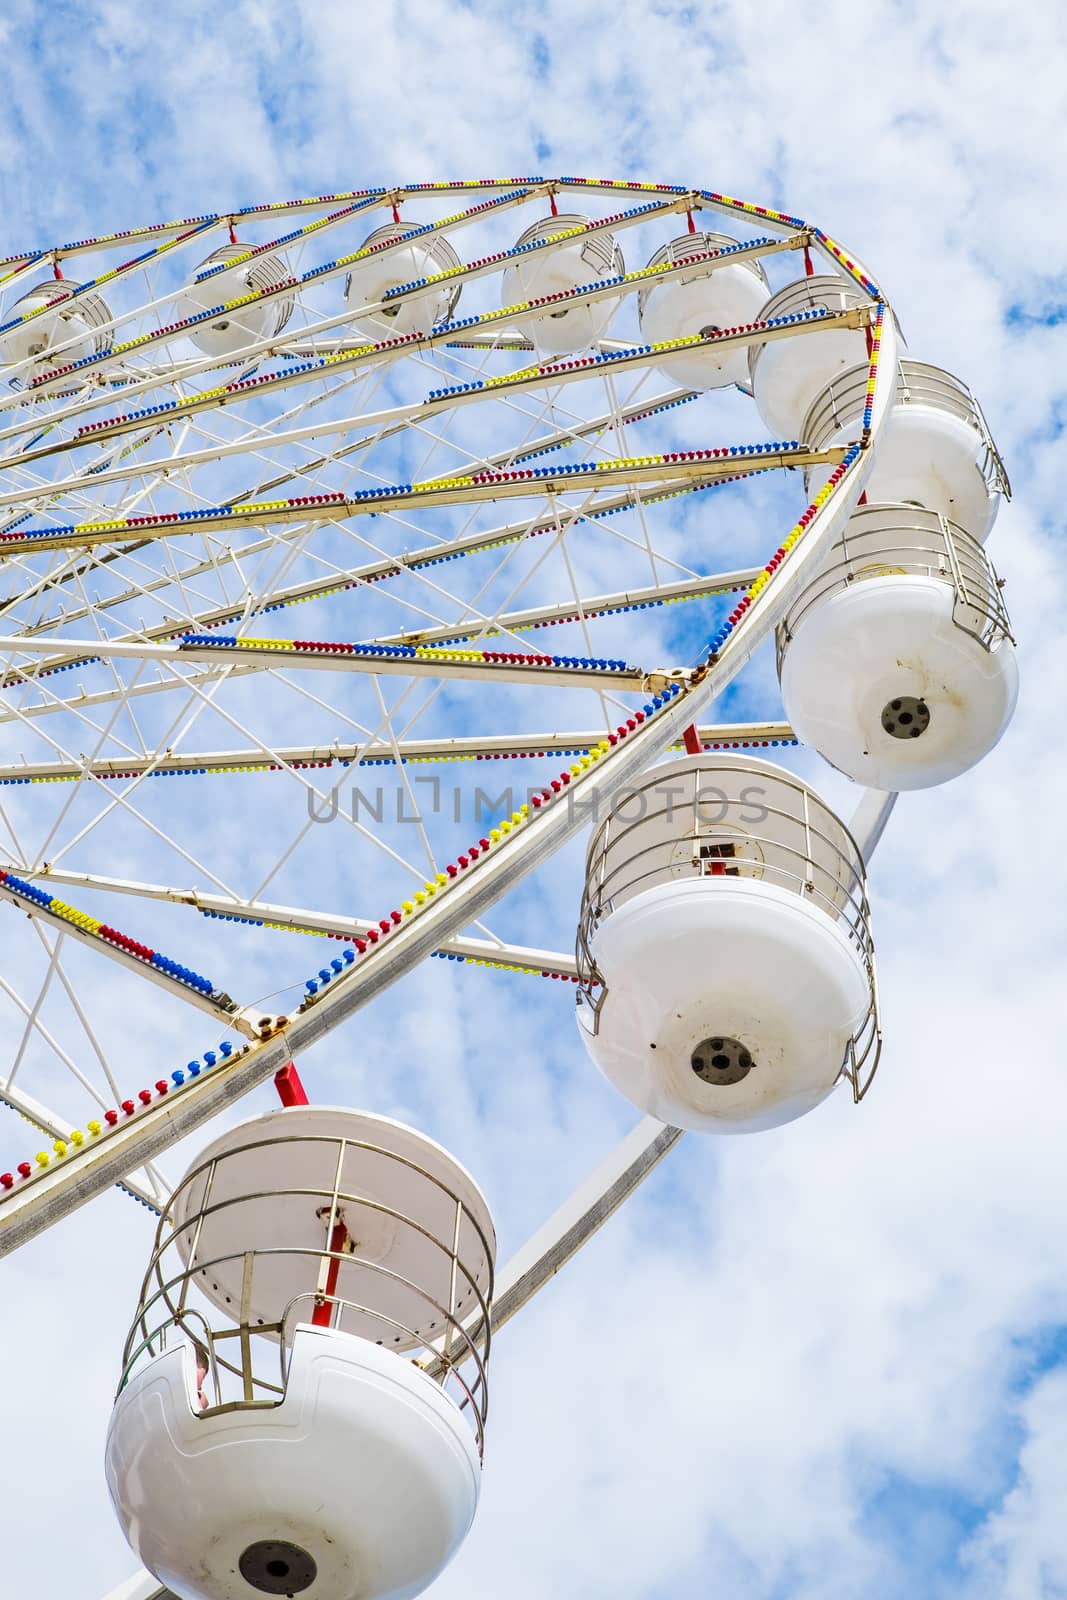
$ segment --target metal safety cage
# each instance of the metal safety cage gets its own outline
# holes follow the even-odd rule
[[[377,1333],[368,1341],[408,1359],[445,1391],[469,1420],[481,1456],[488,1401],[487,1380],[493,1288],[493,1251],[476,1216],[457,1194],[424,1167],[377,1143],[338,1136],[303,1135],[253,1139],[199,1164],[184,1177],[161,1216],[135,1316],[125,1344],[116,1399],[142,1366],[175,1342],[191,1345],[196,1353],[202,1417],[236,1410],[274,1408],[285,1400],[296,1326],[309,1323],[344,1333],[347,1314]],[[263,1246],[204,1256],[201,1240],[226,1212],[260,1200],[313,1202],[324,1233],[322,1246]],[[448,1237],[439,1237],[412,1216],[340,1183],[347,1153],[359,1151],[382,1157],[433,1185],[448,1205],[453,1221]],[[353,1239],[338,1247],[337,1226],[348,1206],[372,1212],[400,1232],[420,1237],[435,1253],[448,1289],[441,1300],[423,1285],[371,1259]],[[333,1186],[277,1187],[213,1200],[223,1168],[246,1154],[294,1144],[318,1147],[322,1159],[333,1158]],[[368,1288],[400,1293],[423,1313],[416,1327],[373,1305],[374,1292],[357,1301],[334,1289],[340,1267],[368,1274]],[[283,1264],[298,1270],[306,1262],[309,1287],[290,1295],[272,1319],[254,1315],[258,1279]],[[217,1289],[227,1267],[240,1274],[233,1312],[225,1315],[206,1295],[206,1283]],[[481,1261],[463,1260],[460,1241],[464,1234],[475,1241]],[[198,1183],[203,1186],[194,1206],[178,1220],[181,1202]],[[469,1383],[458,1369],[469,1360],[474,1366]],[[478,1282],[479,1269],[487,1281],[484,1293]]]
[[[771,296],[759,314],[762,321],[771,321],[821,308],[836,311],[845,311],[877,306],[876,302],[856,284],[844,278],[828,274],[814,274],[791,282]],[[758,362],[768,343],[764,340],[750,344],[748,355],[750,378],[754,381]],[[899,339],[903,342],[903,334],[895,311],[890,310]]]
[[[866,874],[862,854],[850,831],[811,789],[784,770],[737,761],[728,772],[753,779],[753,786],[734,799],[715,786],[716,766],[677,776],[697,779],[680,799],[676,785],[665,788],[670,769],[659,768],[624,793],[590,839],[576,939],[578,1020],[595,1037],[609,990],[593,954],[594,935],[618,905],[649,888],[690,876],[709,880],[709,893],[716,879],[746,878],[771,884],[793,893],[838,924],[858,953],[868,981],[869,1005],[859,1027],[848,1043],[839,1073],[850,1081],[856,1103],[866,1094],[877,1068],[882,1043]],[[768,772],[780,803],[768,802]],[[634,805],[640,814],[628,818],[622,813]],[[677,824],[665,841],[663,824]]]
[[[580,241],[580,256],[598,277],[620,275],[626,270],[622,248],[610,233],[590,233]],[[541,219],[526,228],[516,241],[514,249],[543,242],[573,230],[583,230],[589,226],[590,219],[585,214],[560,214]]]
[[[109,340],[104,330],[110,323],[112,314],[106,302],[88,285],[62,278],[41,280],[11,304],[6,316],[13,317],[33,311],[42,317],[42,326],[47,327],[51,319],[63,325],[77,318],[92,335],[94,353],[99,354],[107,351]],[[42,353],[47,347],[47,339],[41,346]],[[59,337],[53,343],[60,345]]]
[[[249,246],[239,243],[219,245],[196,269],[196,277],[213,268],[224,267],[227,271],[217,274],[218,279],[238,274],[250,291],[265,292],[275,289],[289,280],[290,274],[287,265],[279,255],[274,252],[249,258]],[[291,294],[277,297],[270,302],[273,308],[274,334],[280,333],[290,320],[295,304],[295,296]],[[219,299],[228,299],[233,291],[220,289]]]
[[[979,468],[989,493],[1011,498],[1010,481],[1000,453],[993,439],[981,406],[967,385],[953,375],[938,367],[904,358],[898,362],[893,405],[913,405],[938,409],[966,423],[978,434],[983,448]],[[822,450],[841,429],[855,425],[858,434],[862,421],[869,377],[869,364],[862,363],[847,370],[832,380],[813,402],[804,419],[800,436],[811,450]]]
[[[787,647],[804,617],[819,603],[861,581],[896,575],[919,576],[939,580],[951,588],[954,596],[952,622],[991,653],[1004,641],[1015,643],[1002,591],[1003,584],[981,544],[956,523],[937,512],[907,504],[892,506],[872,503],[853,514],[842,537],[830,550],[827,562],[813,582],[797,598],[776,631],[776,656],[779,679]]]
[[[412,248],[422,252],[436,267],[438,272],[458,272],[462,266],[460,258],[445,235],[438,233],[420,233],[413,224],[399,222],[386,224],[372,232],[361,245],[358,265],[363,266],[387,245],[395,245],[410,235]],[[450,288],[443,308],[434,323],[446,322],[452,315],[461,293],[462,283],[458,282]],[[382,307],[375,315],[389,319],[397,317],[403,303],[398,301],[395,305]],[[347,300],[352,292],[353,274],[350,270],[344,281],[344,293]]]
[[[646,271],[662,266],[684,263],[687,259],[725,250],[736,250],[739,242],[736,237],[715,232],[698,232],[680,235],[657,249],[647,263]],[[715,269],[715,261],[695,260],[691,273],[683,273],[673,281],[683,285],[705,278]],[[735,265],[749,271],[766,287],[768,281],[760,260],[743,256]],[[653,277],[638,293],[638,308],[641,315],[650,294],[656,286],[656,281]],[[865,303],[865,297],[860,295],[857,303]],[[723,264],[731,264],[728,256]]]

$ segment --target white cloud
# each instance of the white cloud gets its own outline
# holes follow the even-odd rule
[[[1018,1421],[1024,1431],[1017,1479],[972,1542],[967,1556],[983,1593],[996,1594],[1006,1600],[1026,1600],[1037,1593],[1052,1600],[1067,1593],[1067,1534],[1062,1513],[1063,1464],[1067,1450],[1067,1375],[1061,1370],[1040,1378],[1018,1407]]]

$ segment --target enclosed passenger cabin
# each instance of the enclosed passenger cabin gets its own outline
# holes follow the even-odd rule
[[[622,798],[590,838],[577,942],[579,981],[578,1021],[586,1047],[601,1071],[632,1103],[664,1122],[703,1132],[745,1132],[774,1127],[803,1115],[824,1099],[842,1075],[851,1080],[857,1100],[865,1091],[878,1061],[878,1036],[873,961],[863,860],[848,831],[809,786],[768,762],[705,754],[655,766]]]
[[[872,788],[893,791],[931,786],[954,778],[983,758],[1002,736],[1014,709],[1019,685],[1015,651],[999,581],[979,541],[940,514],[908,505],[867,505],[856,510],[816,579],[798,596],[778,632],[778,667],[786,714],[799,738],[851,778]]]
[[[899,362],[894,400],[881,435],[866,492],[869,501],[884,504],[907,502],[941,514],[983,544],[992,527],[1002,498],[1011,493],[1006,473],[978,402],[962,382],[941,368],[906,359]],[[834,378],[814,401],[802,425],[799,437],[814,451],[854,443],[861,435],[869,372],[866,361]],[[809,497],[824,485],[833,467],[819,464],[805,470]]]
[[[107,1482],[124,1531],[143,1562],[179,1600],[255,1600],[257,1594],[303,1596],[305,1600],[395,1600],[419,1594],[444,1568],[469,1529],[479,1496],[495,1239],[488,1207],[469,1174],[432,1140],[389,1119],[332,1108],[295,1107],[246,1122],[218,1137],[182,1180],[162,1217],[129,1340],[106,1446]]]
[[[506,306],[563,294],[625,272],[622,251],[614,237],[606,231],[576,233],[572,238],[556,238],[588,227],[591,219],[581,214],[547,216],[526,229],[514,247],[522,253],[502,272],[502,304]],[[618,307],[617,295],[554,309],[541,307],[536,315],[516,315],[514,324],[532,341],[536,349],[548,355],[563,355],[587,348],[604,335]]]
[[[749,374],[754,398],[761,417],[773,438],[799,437],[810,407],[829,382],[867,358],[866,334],[863,328],[807,326],[794,336],[754,342],[748,352]],[[772,321],[817,310],[830,312],[857,311],[871,300],[855,283],[832,274],[806,276],[783,287],[762,304],[756,315],[760,321]],[[897,327],[898,343],[904,344]]]
[[[104,331],[113,316],[102,296],[72,280],[49,278],[36,283],[0,315],[0,324],[16,323],[0,335],[0,362],[12,366],[22,364],[22,370],[11,375],[24,385],[52,369],[63,367],[104,352],[111,346],[112,334]]]
[[[442,233],[419,233],[413,224],[389,223],[370,234],[359,248],[368,255],[353,262],[345,282],[345,302],[353,312],[375,305],[379,308],[353,318],[353,327],[368,339],[377,342],[391,337],[429,331],[452,315],[461,293],[461,283],[448,280],[430,284],[423,292],[396,297],[390,304],[386,298],[407,284],[457,270],[462,264],[448,240]]]
[[[648,263],[648,269],[679,264],[696,257],[690,270],[659,280],[653,278],[639,291],[638,302],[642,336],[649,343],[680,339],[750,323],[759,317],[768,292],[765,275],[758,259],[698,259],[737,246],[738,241],[728,235],[709,232],[682,235],[657,250]],[[748,375],[748,357],[745,348],[718,350],[710,346],[671,356],[660,369],[674,384],[700,390],[745,383]]]
[[[290,275],[284,260],[275,253],[253,254],[250,246],[241,243],[226,244],[219,247],[197,267],[193,282],[184,290],[180,304],[182,317],[204,317],[187,332],[190,339],[205,354],[219,358],[234,356],[260,341],[270,341],[280,334],[291,317],[295,302],[293,293],[263,294],[289,282]],[[216,316],[202,316],[213,309]]]

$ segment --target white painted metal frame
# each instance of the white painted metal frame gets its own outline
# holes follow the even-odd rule
[[[291,1056],[313,1042],[427,956],[439,950],[467,954],[473,959],[500,959],[565,971],[568,959],[544,952],[462,938],[460,932],[584,824],[594,804],[641,773],[651,760],[678,741],[681,733],[730,683],[810,578],[822,551],[832,543],[863,489],[873,448],[885,418],[891,385],[883,376],[877,385],[875,415],[866,456],[848,476],[847,488],[819,511],[789,564],[757,597],[739,630],[729,640],[709,669],[688,679],[672,703],[623,742],[573,787],[579,805],[552,805],[503,842],[474,871],[458,881],[357,964],[345,980],[325,990],[312,1005],[293,1014],[266,1038],[246,1047],[235,1058],[146,1109],[95,1146],[89,1146],[33,1180],[0,1205],[0,1253],[32,1237],[112,1183],[122,1181],[132,1189],[128,1174],[146,1164],[174,1139],[188,1133],[271,1074]],[[675,1144],[681,1133],[645,1118],[579,1190],[545,1224],[502,1271],[495,1320],[498,1326],[517,1313],[612,1213]],[[502,752],[522,743],[541,749],[578,747],[596,735],[556,735],[519,739],[409,741],[400,749],[410,755],[471,754],[474,748]],[[426,406],[400,408],[342,420],[323,429],[314,424],[289,430],[287,437],[295,444],[334,431],[342,440],[355,424],[379,429],[426,416]],[[172,662],[179,653],[172,647],[151,648],[152,629],[137,642],[87,640],[67,655],[78,653]],[[866,856],[875,847],[895,798],[869,793],[862,802],[850,826]],[[611,499],[599,497],[598,509],[633,503],[655,478],[644,470],[604,475],[597,487],[624,484],[627,492]],[[36,496],[25,487],[0,497],[0,505],[37,501],[43,510],[52,494],[96,487],[96,478],[83,476],[59,485],[41,482]],[[253,434],[236,446],[217,443],[148,465],[169,470],[204,459],[255,451]],[[751,219],[785,236],[775,249],[795,249],[805,244],[833,261],[833,255],[814,234],[765,218]],[[147,1574],[137,1574],[113,1593],[108,1600],[166,1600],[166,1592]],[[309,927],[358,928],[358,919],[329,919],[324,913],[253,903]],[[664,215],[691,207],[734,214],[728,205],[717,206],[695,192],[684,196],[662,195],[659,207]],[[493,620],[493,628],[502,629],[550,619],[551,610],[563,615],[565,606],[510,612]],[[0,651],[45,655],[56,646],[21,635],[0,638]],[[428,642],[459,637],[443,623],[388,636],[393,639]],[[112,880],[107,886],[121,893],[188,898],[183,892]],[[316,320],[302,334],[313,341],[359,314],[346,311],[343,315]],[[892,374],[895,366],[895,338],[890,318],[883,327],[881,374]],[[25,475],[34,462],[54,453],[52,446],[8,458],[3,464]],[[743,724],[699,729],[706,742],[747,737]],[[22,1095],[21,1108],[42,1127],[63,1126],[46,1109]],[[74,560],[60,567],[47,584],[70,579],[88,544],[71,539]],[[346,569],[346,577],[368,581],[398,561],[384,559],[368,567]],[[159,373],[149,373],[123,390],[123,401],[159,386]],[[685,580],[652,587],[644,592],[652,598],[691,591],[696,585]],[[64,424],[90,409],[97,402],[78,398],[52,419]],[[373,443],[381,431],[308,464],[308,470]],[[760,724],[748,730],[754,739],[791,737],[782,724]],[[401,189],[365,200],[367,211],[400,201],[407,192]],[[745,571],[702,582],[702,587],[749,582],[754,573]],[[33,421],[0,430],[0,441],[32,435]],[[224,897],[200,894],[191,901],[208,909],[234,904]],[[582,188],[578,181],[568,186],[546,183],[528,186],[525,194],[548,195],[563,187]],[[50,875],[55,882],[87,883],[93,876],[59,870]],[[206,359],[185,365],[183,378],[209,371],[218,364]],[[692,471],[660,475],[668,486],[700,476]],[[283,751],[285,762],[307,759],[315,746]],[[233,219],[222,217],[195,230],[197,240]],[[267,352],[269,340],[242,351],[246,363]],[[137,467],[105,474],[109,481],[124,482],[137,475]],[[72,761],[47,763],[54,776],[74,773]],[[8,281],[15,281],[33,268],[40,258],[27,257]],[[634,403],[608,414],[624,420],[642,409]],[[326,209],[327,201],[286,208],[291,211]],[[586,485],[562,478],[556,487],[565,492]],[[601,605],[613,598],[627,601],[634,596],[628,591],[598,598]],[[102,703],[104,695],[78,697],[80,706]],[[157,239],[174,240],[181,224],[155,235]],[[485,333],[472,328],[466,336],[473,344],[486,338]],[[0,401],[0,411],[20,405],[18,396]],[[580,425],[565,436],[579,438],[593,426]],[[122,771],[147,770],[145,757]],[[429,349],[446,338],[432,334],[424,342]],[[482,620],[471,618],[472,632],[481,637]],[[261,549],[277,545],[274,534],[261,541]],[[82,246],[63,252],[64,259],[80,255]],[[369,748],[386,750],[390,744],[371,741]],[[865,319],[853,317],[845,326],[861,326]],[[484,533],[472,537],[490,543],[493,535]],[[610,291],[593,289],[588,296],[596,298]],[[614,674],[612,688],[627,687]],[[321,758],[337,759],[336,746]],[[559,673],[558,678],[575,684],[575,677]],[[212,561],[205,557],[200,569],[209,571]],[[129,249],[128,243],[116,241],[115,248]],[[186,410],[191,414],[198,406],[191,400]],[[524,384],[533,391],[541,379]],[[43,621],[40,632],[50,631],[50,623]],[[440,663],[434,663],[436,677],[442,675]],[[464,268],[470,274],[491,269]],[[87,600],[80,614],[91,614]],[[258,527],[253,515],[244,521]],[[558,435],[541,435],[551,443]],[[521,378],[514,390],[524,391]],[[241,752],[220,752],[236,758]],[[210,651],[204,657],[216,665]]]

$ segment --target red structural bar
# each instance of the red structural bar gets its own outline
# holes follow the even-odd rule
[[[333,1254],[329,1264],[325,1289],[323,1297],[317,1299],[313,1310],[312,1325],[319,1327],[328,1327],[330,1323],[340,1264],[339,1254],[342,1250],[348,1237],[347,1227],[343,1219],[337,1218],[330,1233],[329,1249]]]
[[[278,1070],[274,1078],[274,1083],[283,1107],[289,1108],[309,1104],[309,1100],[294,1063],[289,1062]]]
[[[324,1294],[317,1298],[313,1309],[312,1324],[318,1327],[329,1327],[340,1264],[338,1257],[348,1237],[347,1227],[343,1219],[337,1218],[331,1230],[328,1249],[335,1255],[329,1264]],[[275,1073],[274,1083],[284,1108],[309,1105],[309,1100],[294,1062],[288,1062]]]

